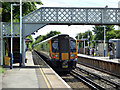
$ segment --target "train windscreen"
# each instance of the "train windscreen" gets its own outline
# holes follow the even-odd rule
[[[75,40],[71,40],[70,43],[70,52],[76,52],[76,41]]]
[[[59,52],[58,43],[58,41],[56,40],[52,40],[52,52],[57,53],[55,52]]]
[[[60,53],[68,53],[69,51],[69,36],[59,36],[59,45]]]

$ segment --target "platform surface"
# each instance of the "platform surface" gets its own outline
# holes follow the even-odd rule
[[[120,59],[114,59],[116,58],[112,59],[109,59],[109,57],[105,57],[95,56],[94,57],[89,55],[79,54],[78,53],[78,57],[83,57],[93,59],[100,60],[108,62],[116,63],[120,63]]]
[[[5,73],[3,73],[2,78],[2,88],[32,88],[34,89],[35,87],[35,90],[41,88],[67,88],[65,89],[69,88],[70,90],[70,86],[61,79],[51,68],[39,68],[39,66],[34,65],[32,55],[33,54],[29,51],[26,52],[26,57],[28,60],[26,61],[28,61],[25,66],[26,67],[16,67],[16,64],[15,66],[11,71],[9,68],[5,68]],[[39,71],[39,73],[35,72],[38,71]]]

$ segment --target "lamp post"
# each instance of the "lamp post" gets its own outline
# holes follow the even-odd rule
[[[106,38],[105,40],[106,35],[105,32],[106,34],[105,26],[103,26],[104,28],[104,58],[106,55],[106,42],[105,44]]]
[[[13,67],[13,6],[18,6],[20,4],[11,4],[11,54],[10,65],[10,69],[14,68]]]
[[[84,55],[85,53],[85,39],[84,41]]]
[[[11,54],[10,65],[10,69],[14,68],[13,67],[13,64],[12,66],[13,62],[13,14],[12,7],[13,9],[13,4],[11,4]]]
[[[89,34],[89,30],[88,32],[88,48],[90,46],[89,43],[89,36],[90,38]]]
[[[79,52],[79,40],[78,42],[78,54]],[[78,35],[78,41],[79,39],[79,33]]]
[[[81,45],[82,47],[83,48],[84,48],[83,44],[85,43],[83,41]],[[82,36],[82,41],[83,39],[83,34]],[[83,49],[82,48],[82,50],[83,50]],[[84,51],[83,52],[84,54]]]
[[[22,66],[22,0],[20,0],[20,66]]]

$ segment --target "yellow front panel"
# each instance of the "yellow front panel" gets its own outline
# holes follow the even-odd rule
[[[68,60],[69,58],[69,54],[67,53],[61,53],[61,57],[62,55],[61,59],[64,60]]]

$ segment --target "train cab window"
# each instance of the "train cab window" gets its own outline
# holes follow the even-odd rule
[[[52,52],[56,52],[54,53],[59,52],[58,45],[58,41],[54,41],[56,40],[52,41]]]
[[[72,52],[76,52],[76,41],[74,40],[75,41],[71,40],[70,43],[70,51]]]

